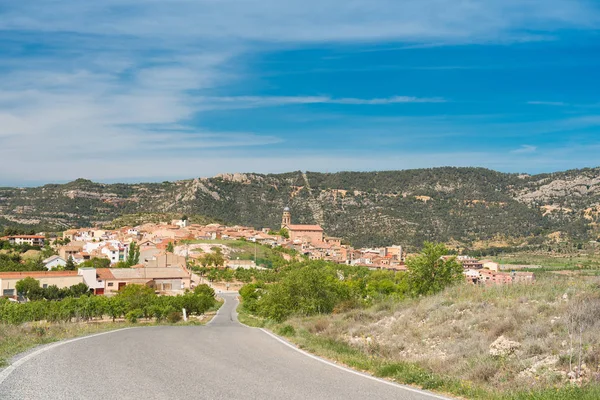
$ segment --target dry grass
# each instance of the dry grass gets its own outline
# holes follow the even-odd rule
[[[467,379],[475,385],[491,390],[507,391],[516,389],[524,390],[566,385],[570,381],[566,374],[577,366],[579,347],[579,335],[573,335],[573,350],[569,333],[573,331],[573,321],[580,321],[583,327],[582,342],[582,361],[585,365],[583,381],[594,381],[600,374],[598,362],[600,355],[600,280],[583,280],[571,277],[546,276],[533,285],[521,285],[486,287],[462,286],[451,288],[438,295],[394,304],[379,305],[367,310],[354,310],[327,317],[299,318],[288,321],[299,331],[305,330],[324,338],[345,343],[365,354],[380,358],[388,363],[412,363],[436,374],[454,379]],[[511,356],[497,358],[489,354],[489,345],[501,336],[519,343],[521,347]]]
[[[110,322],[102,323],[56,323],[52,324],[40,322],[29,323],[18,326],[4,324],[0,324],[0,367],[8,365],[10,358],[33,347],[61,340],[112,330],[123,328],[132,325],[125,323],[114,323]]]

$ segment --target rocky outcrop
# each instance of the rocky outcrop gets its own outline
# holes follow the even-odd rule
[[[498,358],[507,357],[513,355],[522,345],[518,342],[509,340],[503,336],[499,336],[489,347],[489,354],[494,357],[500,357]]]

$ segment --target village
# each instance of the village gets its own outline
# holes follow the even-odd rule
[[[29,277],[38,280],[43,288],[54,285],[61,289],[84,283],[97,295],[114,295],[127,284],[138,284],[152,287],[158,294],[173,295],[180,294],[200,284],[207,284],[220,291],[240,289],[241,283],[211,282],[193,271],[189,266],[199,263],[204,255],[216,251],[223,257],[223,263],[215,263],[214,268],[234,269],[264,269],[255,256],[250,259],[240,259],[223,244],[232,241],[243,241],[269,247],[293,250],[293,254],[304,256],[312,260],[323,260],[335,263],[365,267],[373,270],[406,271],[405,260],[407,256],[401,245],[373,248],[355,249],[336,237],[327,236],[320,225],[293,224],[291,211],[287,206],[283,211],[281,229],[277,231],[240,226],[228,226],[217,224],[200,225],[190,224],[187,218],[160,223],[149,223],[134,227],[128,226],[112,230],[97,228],[70,229],[63,232],[62,237],[53,240],[41,235],[14,235],[0,238],[14,245],[28,245],[40,248],[49,245],[54,249],[56,254],[42,260],[47,271],[0,272],[0,285],[2,296],[17,298],[16,283],[20,280]],[[533,283],[535,278],[532,272],[502,271],[499,264],[490,260],[477,260],[467,256],[458,255],[457,259],[464,267],[465,280],[471,284],[490,284]],[[282,253],[286,259],[291,260],[289,253]],[[133,253],[135,262],[130,262]]]

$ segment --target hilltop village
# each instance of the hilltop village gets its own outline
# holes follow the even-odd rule
[[[278,231],[267,229],[258,230],[251,227],[210,224],[206,225],[190,224],[187,218],[161,223],[149,223],[134,227],[128,226],[112,230],[97,228],[70,229],[62,233],[62,238],[48,239],[42,235],[12,235],[0,239],[12,245],[27,245],[40,248],[46,246],[52,247],[55,254],[43,260],[45,271],[0,272],[0,287],[5,298],[17,296],[15,286],[18,281],[26,277],[37,279],[44,288],[53,285],[62,288],[84,283],[96,294],[112,295],[128,284],[140,284],[152,287],[160,294],[179,294],[202,283],[212,284],[191,270],[188,266],[203,263],[202,258],[211,253],[218,253],[223,262],[213,264],[215,268],[236,269],[265,268],[255,256],[241,260],[228,250],[227,243],[231,241],[243,241],[273,248],[287,249],[282,256],[289,260],[293,254],[311,259],[365,267],[376,270],[406,271],[405,261],[406,255],[401,245],[355,249],[340,238],[327,236],[322,226],[294,224],[291,211],[287,206],[283,211],[281,226]],[[499,265],[489,260],[477,260],[459,255],[458,260],[464,265],[465,280],[473,284],[506,284],[514,282],[533,282],[534,274],[523,272],[502,272]]]

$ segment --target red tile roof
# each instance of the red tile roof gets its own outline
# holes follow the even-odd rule
[[[96,269],[96,274],[98,279],[101,280],[109,280],[116,279],[109,268],[98,268],[100,269]]]
[[[30,277],[35,278],[60,277],[77,276],[79,272],[75,271],[32,271],[28,272],[0,272],[0,279],[12,279]]]
[[[287,229],[293,231],[323,231],[322,227],[318,225],[294,225],[290,224],[292,225],[287,225]]]

